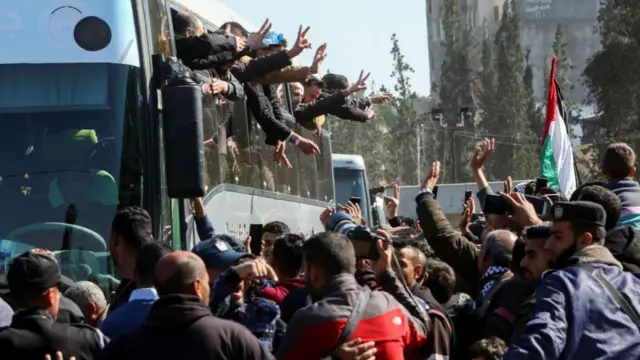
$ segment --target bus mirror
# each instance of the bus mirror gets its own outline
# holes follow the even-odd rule
[[[177,78],[165,85],[162,90],[162,115],[165,156],[167,190],[169,198],[190,198],[201,197],[205,195],[204,167],[203,122],[202,93],[201,88],[188,78]]]

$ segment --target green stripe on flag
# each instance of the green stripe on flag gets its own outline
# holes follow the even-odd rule
[[[560,191],[559,176],[558,168],[555,159],[552,146],[552,133],[553,129],[551,128],[549,132],[546,137],[545,141],[542,148],[540,160],[541,170],[541,177],[546,178],[548,182],[548,186],[559,191]],[[552,128],[556,124],[552,124]]]

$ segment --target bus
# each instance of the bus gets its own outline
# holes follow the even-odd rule
[[[152,215],[154,236],[176,249],[190,249],[196,240],[188,198],[170,198],[166,172],[176,157],[165,153],[167,137],[163,130],[162,91],[154,86],[154,65],[160,59],[176,56],[171,12],[189,10],[202,17],[208,31],[215,31],[224,21],[240,20],[217,1],[159,0],[98,0],[72,1],[64,3],[24,0],[4,4],[0,22],[0,141],[3,151],[0,162],[0,287],[6,287],[4,277],[11,258],[29,249],[42,248],[53,251],[59,259],[63,273],[75,281],[107,278],[114,281],[117,276],[109,255],[111,221],[118,208],[140,206]],[[295,168],[286,169],[273,165],[271,148],[264,146],[264,136],[255,123],[246,113],[244,105],[237,102],[204,107],[204,137],[217,139],[218,148],[208,151],[205,158],[206,209],[217,231],[241,235],[251,224],[279,220],[288,224],[293,231],[307,232],[321,226],[318,217],[334,197],[331,146],[328,137],[318,138],[302,129],[294,130],[318,143],[323,154],[315,157],[301,155],[289,145],[288,156]],[[243,145],[243,159],[235,158],[226,141],[225,128],[229,110],[233,110],[233,126],[235,142]]]
[[[353,197],[360,198],[362,215],[367,224],[372,224],[371,197],[369,194],[366,169],[363,157],[359,155],[347,154],[333,154],[332,158],[334,177],[336,205],[342,205],[346,203]]]

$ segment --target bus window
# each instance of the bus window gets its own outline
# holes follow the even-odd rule
[[[171,24],[167,10],[166,2],[163,0],[150,0],[144,3],[148,4],[148,9],[150,29],[152,43],[151,46],[151,54],[161,53],[167,56],[172,56],[171,41],[170,43],[171,33]]]
[[[333,166],[331,156],[331,144],[329,134],[324,131],[320,139],[320,146],[321,154],[317,157],[318,175],[318,200],[325,202],[328,202],[333,199],[334,195],[333,178]]]

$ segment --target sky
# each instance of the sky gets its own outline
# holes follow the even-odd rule
[[[317,1],[283,0],[262,1],[252,0],[222,0],[223,3],[256,26],[260,26],[268,16],[273,23],[272,31],[282,32],[291,44],[295,39],[299,25],[311,26],[307,37],[312,42],[314,49],[326,41],[328,56],[322,67],[320,75],[328,71],[344,75],[352,82],[356,80],[361,70],[371,73],[371,78],[375,83],[376,90],[383,84],[388,88],[392,88],[395,82],[390,75],[393,69],[393,59],[390,53],[392,45],[390,37],[395,31],[400,42],[400,47],[406,61],[414,68],[415,72],[411,77],[412,88],[419,95],[428,96],[430,89],[425,0],[398,0],[391,2],[379,0],[325,0]],[[316,50],[306,50],[296,61],[301,65],[310,65]]]

